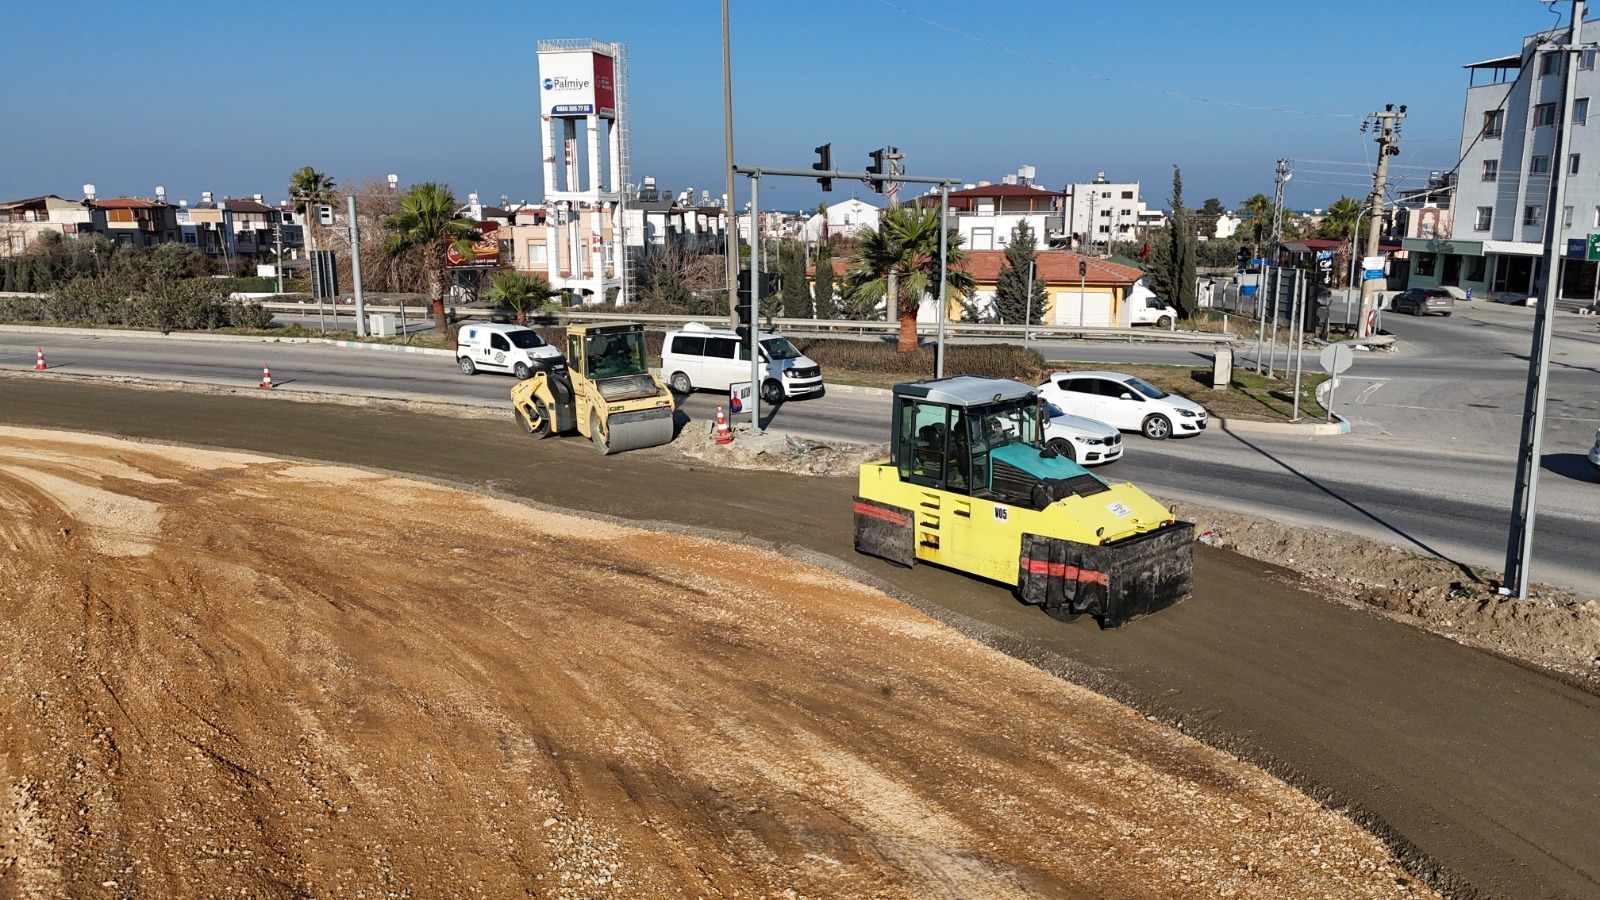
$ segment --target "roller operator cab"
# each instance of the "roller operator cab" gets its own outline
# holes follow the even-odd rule
[[[893,393],[890,459],[861,466],[854,506],[855,548],[908,567],[921,560],[1014,586],[1020,599],[1066,621],[1088,613],[1109,629],[1168,606],[1186,597],[1192,588],[1193,524],[1177,521],[1172,513],[1132,484],[1109,484],[1044,444],[1047,409],[1031,386],[1004,379],[958,376],[895,386]]]
[[[648,368],[643,325],[631,324],[569,326],[566,336],[566,357],[568,365],[564,371],[539,368],[510,391],[515,415],[523,430],[537,438],[574,430],[591,440],[602,455],[660,445],[673,439],[675,406],[671,392]]]

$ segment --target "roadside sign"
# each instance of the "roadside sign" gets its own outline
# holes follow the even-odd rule
[[[1565,256],[1571,258],[1585,258],[1589,242],[1586,238],[1568,238],[1566,245]]]
[[[1586,257],[1588,261],[1600,261],[1600,234],[1589,234],[1587,240],[1587,250]]]
[[[1333,343],[1324,348],[1320,355],[1319,361],[1323,369],[1331,374],[1337,375],[1348,369],[1353,361],[1353,353],[1348,346],[1342,343]]]
[[[751,381],[730,383],[729,395],[730,416],[747,411],[752,396]]]
[[[1384,271],[1381,268],[1377,269],[1363,269],[1363,280],[1376,280],[1384,278]]]

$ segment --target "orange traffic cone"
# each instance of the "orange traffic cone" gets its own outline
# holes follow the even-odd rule
[[[263,369],[263,374],[260,388],[269,389],[272,387],[272,383],[270,373],[268,366],[264,364]]]
[[[718,404],[714,435],[716,444],[727,444],[733,442],[733,434],[724,415],[722,407]]]
[[[43,355],[42,348],[37,348],[37,359],[35,367],[35,370],[45,370],[47,367]]]

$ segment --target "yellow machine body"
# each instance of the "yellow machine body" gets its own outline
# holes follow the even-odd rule
[[[675,405],[670,389],[648,369],[642,325],[632,324],[572,325],[566,331],[566,368],[541,368],[512,388],[511,397],[516,419],[526,432],[538,438],[574,431],[591,440],[602,455],[665,444],[673,440]]]

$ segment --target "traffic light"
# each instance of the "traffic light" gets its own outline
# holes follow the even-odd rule
[[[1236,253],[1236,259],[1237,265],[1241,268],[1245,266],[1250,257],[1248,248],[1240,247]]]
[[[833,166],[831,160],[831,142],[814,148],[818,158],[818,162],[814,163],[812,169],[822,172],[833,172]],[[831,192],[833,181],[832,177],[818,177],[817,180],[823,190]]]
[[[870,155],[873,161],[866,171],[870,175],[885,175],[884,157],[887,152],[885,148],[871,151]],[[868,180],[869,189],[877,193],[884,193],[886,186],[884,182],[876,180]]]

